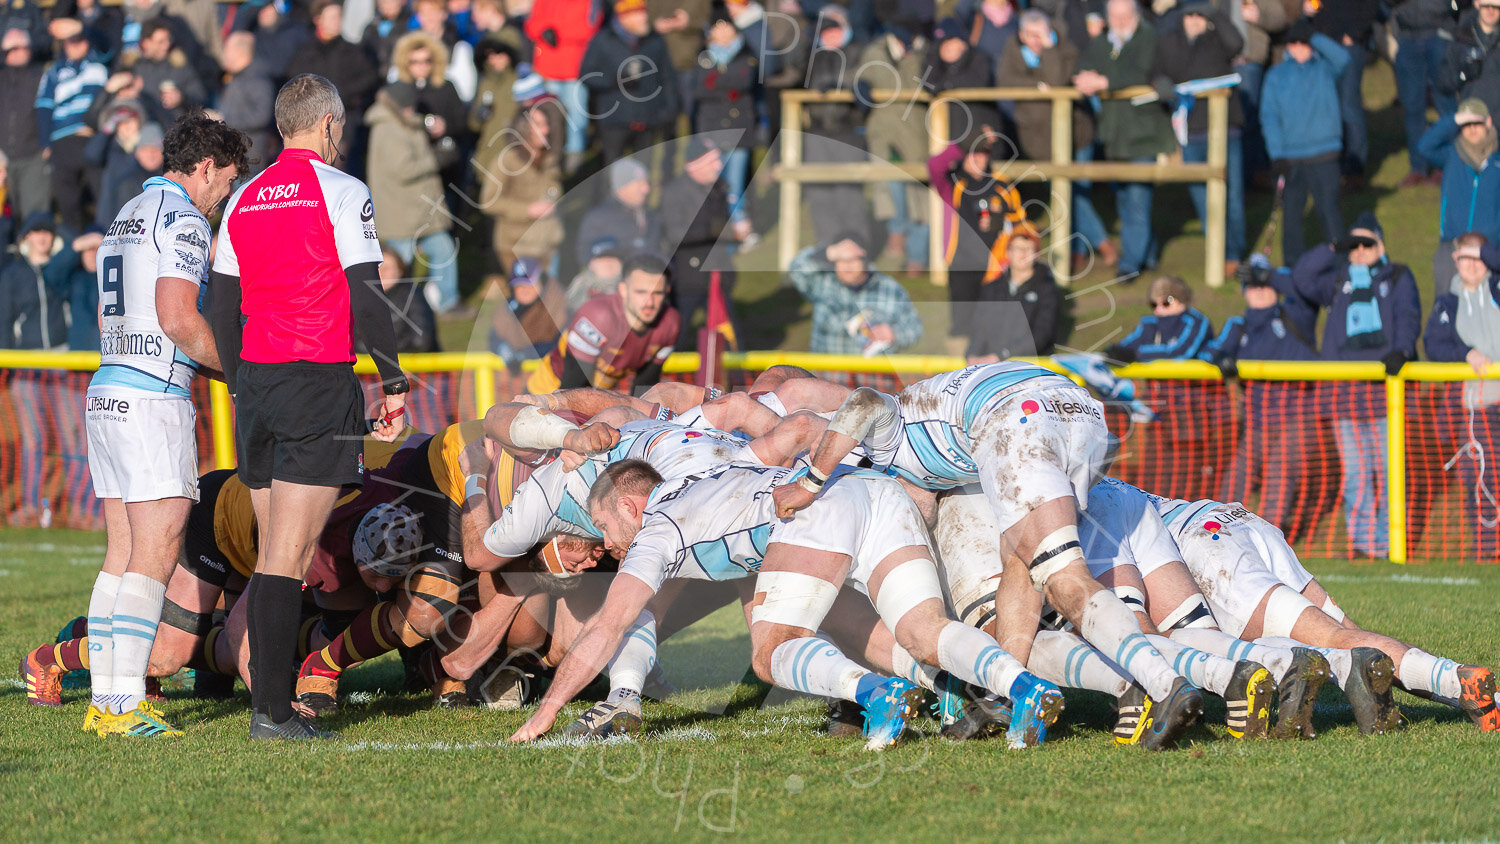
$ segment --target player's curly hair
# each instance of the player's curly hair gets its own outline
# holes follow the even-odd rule
[[[245,133],[209,116],[200,110],[180,116],[165,133],[163,141],[164,172],[190,174],[199,162],[208,158],[217,167],[224,168],[233,165],[240,176],[248,175],[251,141]]]

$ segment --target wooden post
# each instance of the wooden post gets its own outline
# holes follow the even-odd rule
[[[1215,169],[1206,184],[1205,263],[1205,281],[1210,288],[1222,287],[1224,282],[1226,235],[1227,187],[1228,96],[1236,94],[1232,88],[1209,93],[1208,100],[1209,129],[1207,163]]]
[[[802,200],[801,182],[797,178],[780,179],[780,236],[778,246],[778,262],[780,271],[785,272],[799,250]],[[797,166],[802,164],[803,131],[802,120],[802,103],[793,90],[783,90],[782,97],[781,165],[786,166]]]
[[[1071,281],[1070,255],[1072,182],[1068,177],[1053,177],[1051,184],[1051,206],[1049,210],[1049,223],[1051,230],[1049,246],[1051,263],[1054,276],[1060,284],[1069,285]],[[1071,163],[1073,150],[1072,133],[1072,118],[1073,100],[1056,95],[1052,100],[1052,143],[1051,154],[1053,163],[1061,165]]]
[[[945,222],[948,212],[947,198],[940,196],[938,191],[929,184],[927,190],[929,206],[929,280],[934,285],[944,287],[948,285],[948,268],[946,262]],[[937,155],[948,147],[949,126],[948,101],[940,96],[934,98],[928,110],[929,155]],[[923,181],[927,182],[925,175],[927,162],[923,162]]]

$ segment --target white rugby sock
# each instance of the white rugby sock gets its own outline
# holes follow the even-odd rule
[[[111,618],[114,647],[112,678],[115,712],[129,712],[145,699],[145,682],[149,659],[164,601],[166,585],[142,574],[127,572],[122,578]]]
[[[1159,701],[1167,696],[1179,675],[1173,671],[1171,665],[1150,643],[1141,632],[1134,614],[1118,597],[1108,590],[1100,589],[1089,598],[1082,610],[1080,631],[1083,638],[1120,666],[1142,686],[1152,698]]]
[[[110,711],[110,698],[113,692],[111,671],[113,667],[113,649],[111,617],[120,585],[120,577],[101,571],[97,576],[90,598],[87,617],[87,627],[89,642],[91,704],[105,712]]]
[[[1222,657],[1231,661],[1250,660],[1258,663],[1267,669],[1275,681],[1279,683],[1291,668],[1295,656],[1289,648],[1277,647],[1249,642],[1236,638],[1221,630],[1202,628],[1187,628],[1171,631],[1169,638],[1186,646]]]
[[[622,690],[639,694],[643,689],[647,675],[656,661],[656,624],[653,615],[643,611],[628,631],[615,655],[608,664],[606,670],[613,691]]]
[[[1174,670],[1194,685],[1222,697],[1226,693],[1236,664],[1222,657],[1189,647],[1159,635],[1148,635],[1147,639],[1170,661]]]
[[[1402,657],[1397,669],[1397,676],[1402,685],[1409,691],[1423,691],[1448,700],[1457,700],[1463,695],[1457,672],[1459,665],[1453,661],[1430,654],[1412,646]]]
[[[1015,681],[1025,670],[1021,663],[998,645],[992,636],[956,621],[949,621],[938,634],[937,655],[939,666],[954,676],[972,684],[983,686],[992,693],[1012,698],[1011,687]]]
[[[1036,634],[1026,668],[1038,676],[1062,687],[1092,690],[1118,697],[1124,694],[1131,684],[1130,678],[1075,633],[1056,631],[1041,631]]]
[[[856,702],[861,679],[872,673],[851,660],[833,643],[821,637],[800,637],[787,641],[776,647],[771,656],[771,675],[776,685],[817,696],[837,698]]]
[[[910,680],[925,689],[931,691],[935,691],[937,669],[918,662],[911,654],[898,644],[893,645],[891,660],[893,675],[901,678]]]
[[[1332,677],[1340,689],[1344,688],[1352,671],[1352,655],[1350,650],[1326,648],[1309,645],[1287,637],[1263,637],[1254,641],[1258,644],[1263,644],[1275,647],[1302,647],[1311,649],[1323,655],[1329,663]]]

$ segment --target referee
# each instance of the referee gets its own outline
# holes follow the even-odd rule
[[[361,484],[366,411],[363,391],[352,370],[356,331],[376,362],[385,392],[373,436],[391,442],[400,430],[408,384],[399,367],[390,313],[378,276],[381,254],[370,193],[364,183],[334,168],[346,115],[337,88],[322,76],[305,74],[292,78],[277,94],[274,115],[285,148],[276,161],[232,196],[222,222],[213,271],[212,322],[227,385],[236,398],[236,452],[239,476],[249,489],[260,532],[259,558],[246,595],[252,688],[251,739],[303,739],[331,737],[292,710],[292,681],[303,577],[341,486]]]

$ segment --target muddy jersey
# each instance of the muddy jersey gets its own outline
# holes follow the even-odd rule
[[[158,176],[145,181],[142,193],[126,203],[105,234],[97,254],[101,339],[101,363],[88,388],[90,396],[119,396],[153,394],[158,397],[189,397],[189,384],[197,367],[170,339],[161,326],[156,306],[156,282],[164,276],[192,282],[201,292],[207,277],[211,227],[179,184]]]
[[[324,163],[317,154],[305,149],[290,149],[232,196],[223,218],[213,268],[218,272],[240,278],[242,293],[241,311],[244,318],[242,360],[258,363],[301,361],[328,363],[355,361],[349,286],[344,270],[360,264],[381,262],[382,258],[370,192],[363,182]]]
[[[734,463],[704,478],[692,477],[660,484],[653,490],[644,513],[642,527],[620,563],[619,572],[631,574],[657,591],[667,579],[731,580],[756,575],[765,556],[775,517],[772,491],[793,475],[793,469]]]
[[[576,470],[569,472],[557,461],[541,468],[519,487],[498,520],[486,531],[485,543],[491,552],[503,557],[518,557],[555,532],[602,540],[587,510],[587,496],[600,471],[612,463],[627,459],[643,459],[652,465],[668,482],[702,474],[737,459],[742,459],[746,440],[720,431],[690,428],[672,423],[644,420],[620,426],[620,442],[604,454],[592,457]]]
[[[892,411],[861,442],[872,465],[929,489],[946,489],[981,481],[972,435],[981,423],[992,422],[988,417],[1021,393],[1033,390],[1070,390],[1078,393],[1077,399],[1040,398],[1023,400],[1012,423],[1019,426],[1052,417],[1080,414],[1095,416],[1102,423],[1103,407],[1067,379],[1039,366],[1016,362],[972,366],[930,378],[907,387],[890,402]]]

